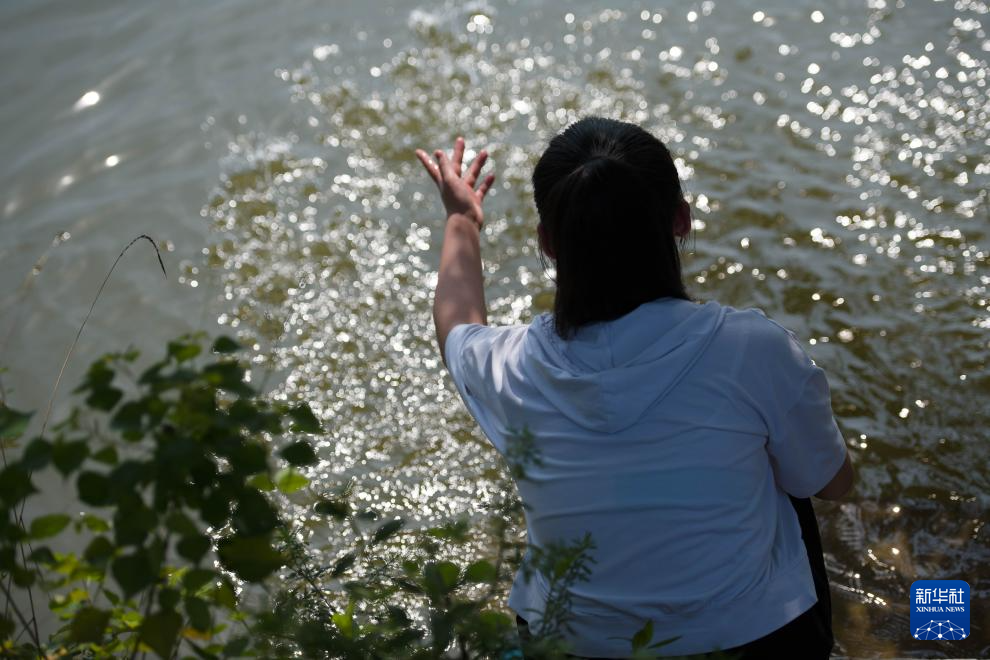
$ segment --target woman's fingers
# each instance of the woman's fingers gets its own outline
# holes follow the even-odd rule
[[[458,176],[460,176],[462,171],[462,162],[465,149],[465,142],[463,137],[458,136],[455,141],[455,145],[453,150],[452,163],[452,171]]]
[[[441,177],[444,181],[451,179],[457,178],[452,169],[451,162],[443,150],[436,150],[434,155],[438,163]]]
[[[441,174],[439,169],[437,166],[422,149],[416,149],[416,155],[437,185],[440,186],[442,182]]]
[[[492,185],[495,179],[495,174],[489,174],[485,179],[481,185],[478,190],[479,200],[483,200],[488,191]]]
[[[432,161],[423,149],[416,149],[416,155],[437,185],[442,188],[444,181],[461,178],[461,170],[465,145],[463,138],[457,137],[452,157],[448,157],[442,149],[435,150],[433,155],[437,162]],[[467,169],[462,180],[472,190],[488,157],[487,150],[482,150]],[[477,190],[479,199],[483,199],[494,180],[494,175],[488,175]]]
[[[488,155],[487,151],[482,150],[469,167],[464,179],[469,187],[474,188],[478,176],[483,166],[487,159]]]

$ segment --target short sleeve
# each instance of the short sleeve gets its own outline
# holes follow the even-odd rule
[[[847,451],[846,445],[832,413],[829,388],[824,371],[816,366],[811,366],[811,373],[800,392],[796,402],[778,417],[769,420],[769,433],[768,450],[775,475],[779,484],[784,491],[796,497],[808,497],[818,492],[828,484],[843,464]]]
[[[835,476],[845,460],[847,448],[832,411],[829,385],[825,373],[807,354],[794,333],[756,310],[761,316],[755,317],[749,346],[748,373],[744,378],[766,424],[768,435],[767,450],[777,482],[784,491],[796,497],[808,497],[820,491]]]
[[[444,347],[445,362],[457,389],[462,395],[473,396],[475,390],[479,389],[477,380],[478,370],[472,359],[465,360],[465,348],[472,345],[475,351],[480,350],[485,351],[483,334],[486,326],[474,323],[463,323],[454,326],[448,333]]]
[[[448,333],[444,347],[444,353],[447,367],[455,386],[467,408],[496,449],[504,452],[505,442],[504,402],[500,399],[507,394],[506,364],[512,359],[513,352],[519,348],[519,332],[525,326],[490,326],[473,323],[457,324]]]

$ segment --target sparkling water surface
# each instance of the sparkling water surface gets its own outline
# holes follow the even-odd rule
[[[504,491],[495,454],[459,400],[436,351],[430,308],[443,226],[442,205],[412,150],[451,147],[456,134],[467,137],[468,157],[485,147],[498,178],[488,199],[482,246],[491,324],[525,323],[552,304],[552,283],[539,265],[530,174],[547,139],[583,114],[601,114],[640,123],[663,139],[674,154],[692,204],[695,225],[683,262],[691,296],[741,307],[756,306],[794,331],[830,378],[834,409],[858,470],[856,494],[843,503],[817,502],[832,585],[837,652],[855,657],[984,657],[990,653],[990,545],[985,527],[990,504],[988,331],[990,134],[988,7],[983,1],[913,1],[609,3],[598,2],[324,3],[296,0],[276,4],[247,1],[175,4],[11,2],[0,8],[3,157],[0,161],[0,358],[11,403],[41,409],[69,343],[113,257],[138,233],[151,234],[163,247],[171,278],[164,282],[140,244],[125,257],[82,338],[64,383],[72,385],[95,354],[134,344],[154,354],[168,337],[186,330],[233,333],[252,346],[253,375],[281,397],[308,399],[331,431],[318,448],[324,463],[309,473],[319,488],[355,478],[366,504],[421,525],[480,510]],[[961,641],[914,641],[909,630],[909,585],[916,579],[963,579],[972,588],[972,635]],[[314,522],[312,543],[328,543]]]

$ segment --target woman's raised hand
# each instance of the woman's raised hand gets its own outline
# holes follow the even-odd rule
[[[417,149],[415,153],[431,177],[437,185],[448,216],[455,214],[465,215],[474,221],[480,228],[483,223],[482,201],[496,178],[494,174],[487,175],[479,186],[475,188],[481,170],[488,156],[487,151],[481,150],[462,176],[462,161],[466,142],[460,136],[456,138],[452,156],[448,157],[442,149],[434,151],[435,163],[423,149]]]

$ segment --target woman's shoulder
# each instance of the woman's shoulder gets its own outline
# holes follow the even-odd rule
[[[750,358],[758,362],[771,361],[764,368],[776,365],[781,366],[792,364],[805,367],[810,361],[797,335],[783,323],[771,317],[762,308],[756,307],[737,308],[729,305],[722,305],[725,311],[722,329],[726,336],[739,344],[740,349],[745,350]]]
[[[717,305],[724,311],[724,324],[728,330],[739,333],[747,333],[755,336],[782,337],[793,337],[794,333],[782,323],[771,317],[764,309],[755,306],[745,307],[736,307],[714,301],[698,304]]]

